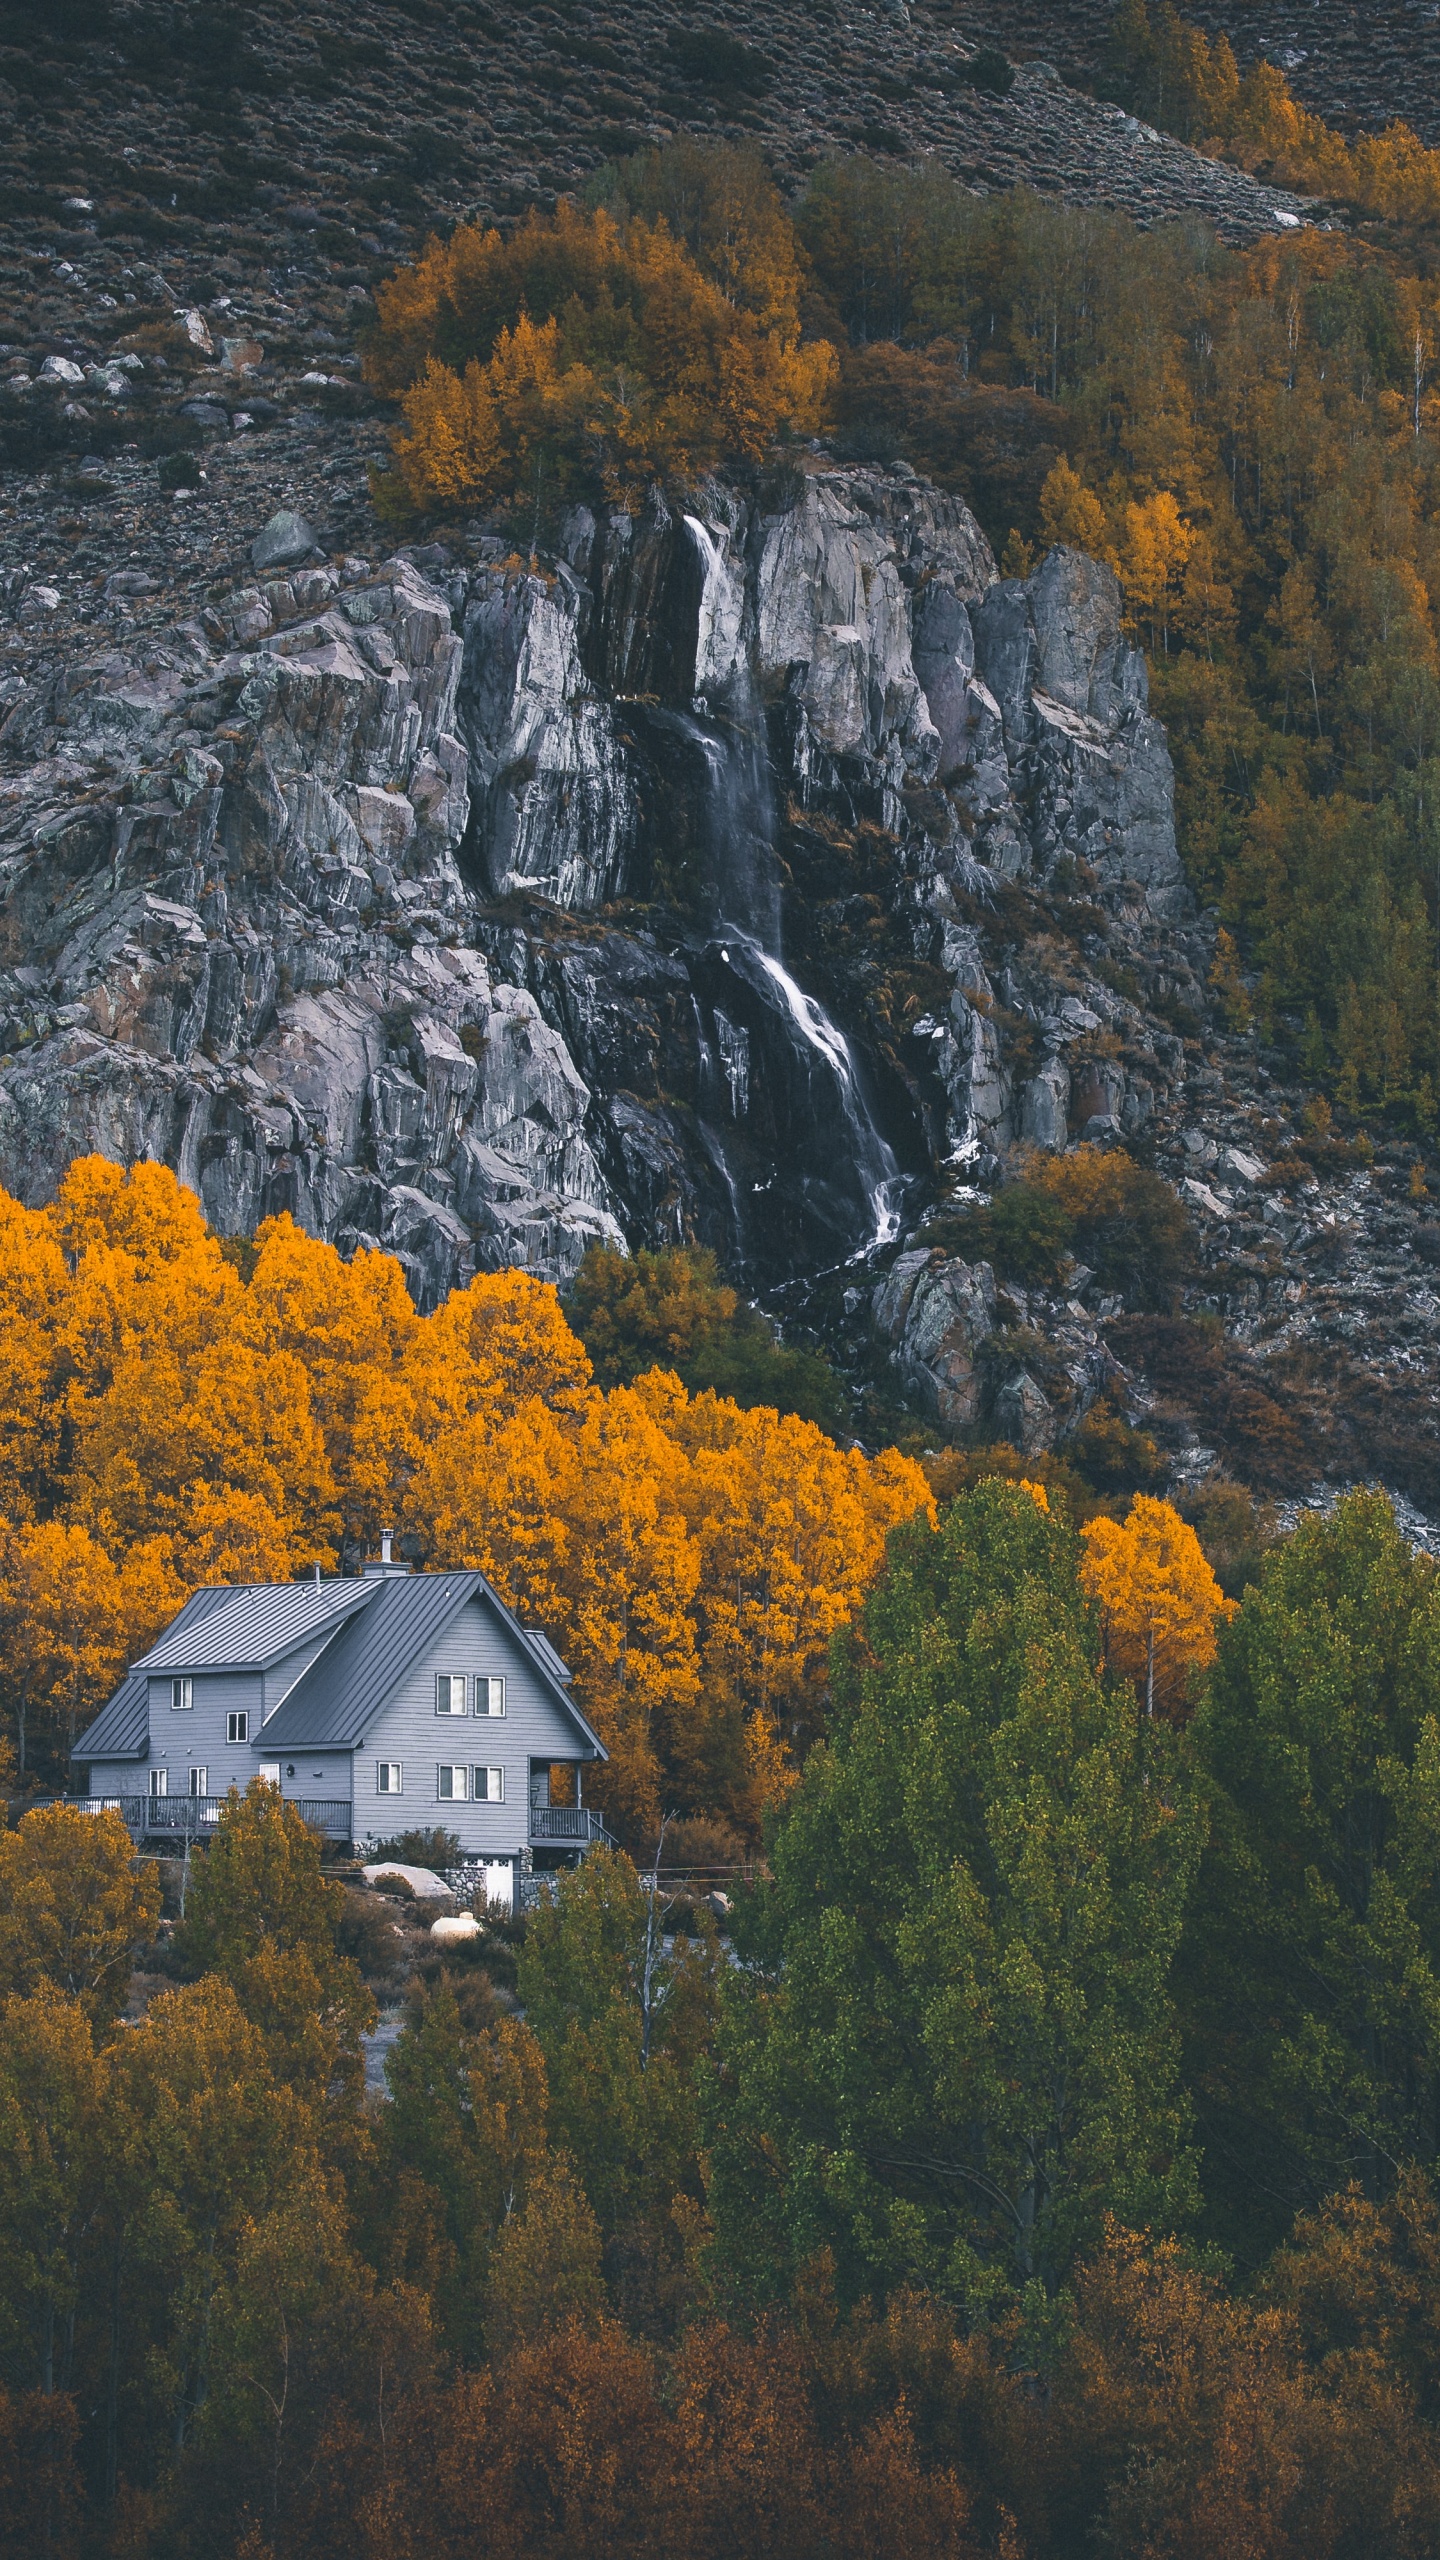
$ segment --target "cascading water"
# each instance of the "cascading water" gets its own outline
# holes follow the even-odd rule
[[[703,573],[697,623],[695,713],[671,715],[704,762],[704,893],[714,920],[714,939],[694,964],[701,1015],[702,1128],[709,1151],[721,1158],[732,1202],[749,1201],[737,1218],[736,1250],[749,1260],[760,1203],[770,1246],[763,1259],[814,1263],[863,1253],[898,1235],[903,1182],[895,1156],[875,1120],[850,1043],[816,999],[799,986],[783,962],[774,796],[763,715],[754,694],[743,636],[744,584],[710,527],[686,517]],[[742,1152],[748,1159],[742,1179],[731,1160]]]

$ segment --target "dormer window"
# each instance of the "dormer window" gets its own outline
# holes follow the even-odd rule
[[[463,1716],[466,1712],[466,1675],[439,1673],[436,1682],[436,1713],[443,1716]]]
[[[189,1674],[172,1678],[170,1684],[170,1703],[172,1711],[190,1711],[193,1707],[193,1679]]]

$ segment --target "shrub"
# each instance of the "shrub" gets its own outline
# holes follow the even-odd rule
[[[961,70],[959,77],[980,92],[998,97],[1007,96],[1014,83],[1015,71],[1002,51],[992,46],[983,46]]]
[[[1032,1166],[1030,1179],[1072,1219],[1075,1253],[1093,1269],[1102,1288],[1121,1295],[1129,1307],[1162,1311],[1172,1306],[1190,1260],[1191,1232],[1188,1217],[1177,1195],[1162,1178],[1139,1165],[1123,1151],[1084,1146],[1067,1155],[1040,1159]]]
[[[1068,1443],[1075,1464],[1098,1492],[1141,1491],[1162,1480],[1165,1468],[1153,1437],[1135,1429],[1103,1398],[1097,1401]]]

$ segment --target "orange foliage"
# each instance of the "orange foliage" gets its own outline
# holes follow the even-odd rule
[[[1398,118],[1379,133],[1360,133],[1352,143],[1296,101],[1283,71],[1261,56],[1241,79],[1230,43],[1223,33],[1211,45],[1200,30],[1183,22],[1171,5],[1157,9],[1153,23],[1143,0],[1124,0],[1114,25],[1129,87],[1143,111],[1214,155],[1221,153],[1305,193],[1341,200],[1383,218],[1417,223],[1433,220],[1440,209],[1440,153],[1424,145],[1412,128]]]
[[[726,456],[759,459],[782,432],[809,433],[820,424],[836,377],[836,357],[828,342],[801,343],[793,240],[787,265],[775,252],[776,226],[756,232],[748,254],[737,257],[735,233],[707,242],[711,272],[662,217],[619,223],[603,208],[586,215],[565,199],[550,217],[533,210],[511,238],[462,226],[444,244],[432,236],[419,259],[376,290],[380,322],[365,358],[370,380],[401,397],[406,427],[395,443],[400,477],[412,503],[518,503],[582,485],[628,503],[654,478],[693,476]]]
[[[1123,1525],[1102,1515],[1085,1525],[1081,1582],[1103,1612],[1107,1660],[1143,1692],[1147,1710],[1175,1714],[1183,1708],[1192,1671],[1205,1668],[1215,1659],[1217,1623],[1236,1613],[1237,1604],[1223,1595],[1193,1529],[1164,1501],[1137,1493]]]
[[[31,1214],[0,1195],[0,1302],[11,1316],[0,1351],[0,1486],[13,1502],[11,1526],[0,1512],[0,1680],[22,1739],[61,1749],[191,1587],[205,1580],[278,1580],[371,1547],[388,1525],[430,1566],[478,1565],[523,1616],[546,1626],[577,1672],[577,1693],[613,1755],[603,1781],[617,1816],[643,1830],[665,1802],[726,1813],[752,1831],[793,1780],[796,1748],[818,1730],[830,1637],[858,1604],[893,1525],[931,1502],[923,1475],[908,1459],[841,1450],[813,1425],[686,1391],[663,1372],[604,1395],[551,1287],[518,1270],[482,1275],[422,1319],[393,1258],[365,1250],[348,1262],[281,1216],[261,1227],[248,1281],[209,1232],[198,1204],[163,1167],[120,1169],[94,1157],[74,1164],[52,1209]]]

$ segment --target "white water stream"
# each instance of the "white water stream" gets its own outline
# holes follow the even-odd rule
[[[858,1243],[861,1255],[899,1235],[903,1181],[896,1158],[873,1116],[849,1041],[818,1000],[798,984],[781,958],[779,870],[775,854],[775,808],[763,714],[754,696],[744,644],[744,586],[716,534],[695,516],[684,519],[701,561],[702,575],[696,650],[696,696],[706,698],[723,687],[729,716],[722,722],[678,715],[705,760],[709,798],[707,827],[710,875],[720,959],[782,1026],[790,1046],[832,1090],[832,1109],[815,1112],[818,1124],[838,1116],[846,1134],[855,1190],[869,1202],[870,1230]],[[711,1149],[722,1144],[717,1130],[706,1129]],[[831,1168],[809,1164],[804,1170],[825,1177]]]

